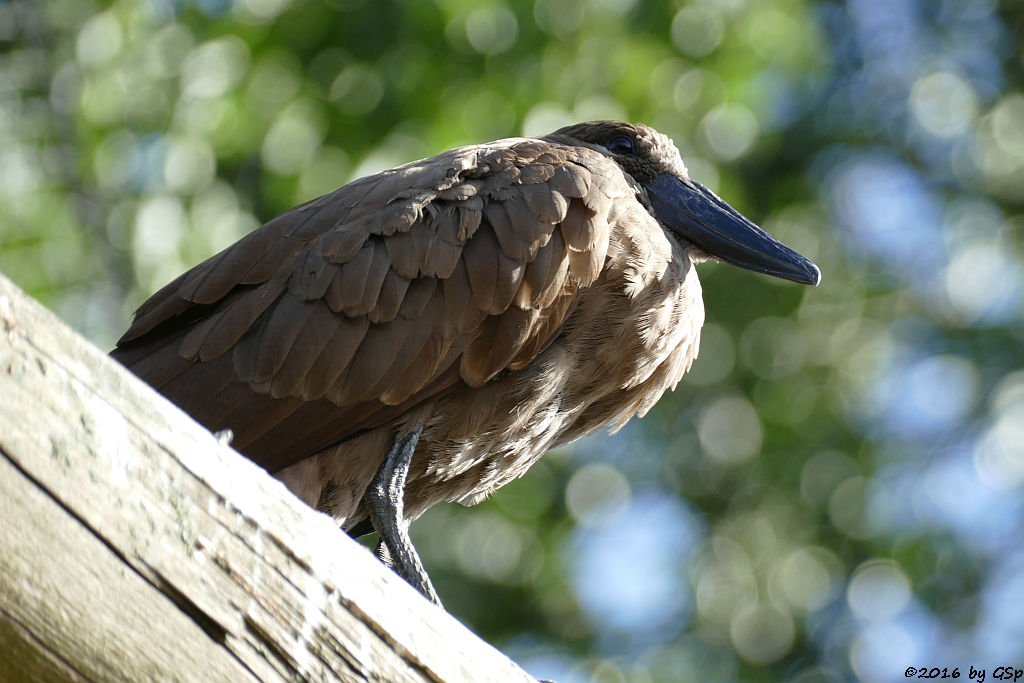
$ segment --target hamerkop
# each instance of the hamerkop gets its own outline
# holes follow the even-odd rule
[[[232,430],[234,447],[278,477],[303,500],[330,515],[350,534],[380,532],[379,556],[429,598],[438,600],[408,536],[408,524],[440,500],[473,504],[526,471],[547,449],[642,415],[684,375],[697,353],[704,310],[694,263],[710,258],[799,283],[818,284],[819,268],[760,229],[692,178],[671,139],[645,126],[604,120],[570,126],[544,137],[510,139],[460,148],[360,179],[277,217],[162,288],[141,306],[112,355],[211,430]]]

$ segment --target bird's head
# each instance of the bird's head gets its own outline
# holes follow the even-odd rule
[[[564,127],[549,136],[566,138],[583,143],[610,156],[637,185],[638,197],[663,227],[679,238],[697,259],[708,257],[747,269],[804,284],[818,285],[821,272],[813,262],[787,247],[754,224],[708,189],[690,178],[684,162],[671,139],[649,127],[614,121],[596,121]]]

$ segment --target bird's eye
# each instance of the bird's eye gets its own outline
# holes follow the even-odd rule
[[[626,155],[636,153],[635,144],[632,138],[625,135],[617,135],[606,142],[604,147],[614,154]]]

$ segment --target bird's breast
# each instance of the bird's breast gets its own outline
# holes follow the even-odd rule
[[[674,388],[697,354],[704,311],[696,271],[681,245],[644,222],[632,230],[621,228],[613,237],[604,271],[594,285],[581,291],[572,314],[555,341],[524,369],[503,374],[474,391],[455,393],[436,402],[410,475],[407,502],[413,515],[443,498],[473,504],[509,481],[522,475],[546,450],[606,427],[615,432],[634,416],[643,416],[668,388]]]
[[[572,289],[572,311],[550,343],[530,362],[516,369],[507,369],[476,388],[463,384],[406,414],[278,473],[290,488],[349,527],[366,516],[361,501],[366,486],[386,454],[394,434],[406,424],[422,417],[425,425],[411,466],[406,488],[406,513],[413,519],[441,500],[474,503],[522,474],[549,449],[604,428],[616,431],[634,416],[643,416],[666,390],[675,386],[696,356],[704,313],[700,287],[694,267],[682,246],[670,236],[636,202],[622,202],[624,209],[608,217],[612,229],[602,271],[590,285]]]

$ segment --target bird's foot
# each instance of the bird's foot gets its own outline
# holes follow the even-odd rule
[[[212,433],[214,437],[220,445],[226,446],[230,446],[235,435],[231,429],[222,429],[224,430],[219,430]]]
[[[404,495],[406,482],[413,454],[423,427],[422,419],[417,421],[411,430],[397,435],[383,463],[371,482],[365,494],[371,520],[380,537],[377,554],[382,561],[435,604],[442,605],[409,536],[410,521],[404,515]]]

